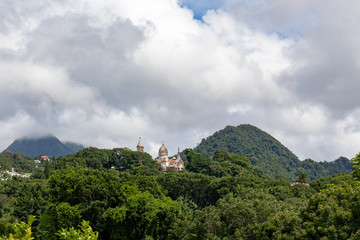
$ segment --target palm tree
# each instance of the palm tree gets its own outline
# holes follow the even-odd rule
[[[308,177],[306,173],[302,171],[300,171],[297,176],[296,178],[296,182],[299,183],[303,184],[307,183],[308,179]]]

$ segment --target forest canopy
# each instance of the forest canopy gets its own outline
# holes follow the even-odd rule
[[[243,157],[221,150],[216,150],[210,159],[190,149],[184,151],[186,171],[160,171],[160,167],[149,154],[135,151],[125,148],[106,149],[86,148],[74,154],[45,161],[30,178],[13,177],[0,182],[0,235],[4,240],[11,236],[17,239],[25,239],[30,236],[38,239],[201,239],[358,239],[360,230],[359,207],[360,198],[359,155],[354,158],[354,172],[344,173],[313,181],[308,184],[305,171],[298,174],[298,184],[292,184],[283,176],[270,177],[252,165],[249,157]]]

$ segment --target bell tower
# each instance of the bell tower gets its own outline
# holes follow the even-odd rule
[[[144,146],[142,142],[141,137],[139,137],[139,141],[137,145],[137,151],[140,152],[144,152]]]

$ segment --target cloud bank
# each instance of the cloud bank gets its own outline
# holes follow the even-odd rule
[[[359,43],[357,1],[345,5],[333,0],[315,2],[306,0],[298,3],[292,1],[278,0],[269,2],[237,0],[219,1],[194,1],[156,0],[151,2],[142,0],[106,1],[34,1],[4,0],[0,9],[0,123],[2,127],[0,138],[0,148],[4,149],[16,138],[27,135],[52,134],[60,138],[102,148],[125,147],[135,148],[139,135],[143,139],[146,151],[155,155],[163,139],[172,155],[179,148],[194,147],[201,139],[226,126],[249,123],[257,126],[276,137],[302,159],[333,160],[340,156],[353,157],[360,149],[360,124],[356,121],[360,115],[359,102]]]

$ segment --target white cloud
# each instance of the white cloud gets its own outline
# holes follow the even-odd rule
[[[5,62],[3,60],[0,64],[0,74],[2,77],[0,83],[0,93],[10,95],[16,99],[17,96],[25,96],[25,98],[43,100],[50,99],[48,100],[63,106],[75,106],[87,108],[88,103],[94,101],[96,98],[96,93],[89,87],[71,81],[64,70],[60,69],[56,69],[51,67],[38,65],[32,63],[22,62]]]
[[[29,115],[24,112],[18,112],[13,116],[9,118],[4,119],[0,121],[2,128],[1,140],[0,140],[2,145],[4,146],[9,145],[13,139],[10,138],[14,136],[14,135],[19,136],[25,136],[28,134],[33,134],[35,133],[31,130],[37,127],[37,123]]]
[[[359,81],[359,53],[358,14],[355,7],[335,1],[317,2],[307,0],[300,2],[278,0],[270,2],[262,1],[224,1],[223,10],[208,10],[201,21],[196,20],[191,10],[179,7],[180,1],[173,0],[73,1],[33,1],[5,0],[6,9],[0,10],[0,40],[2,44],[0,51],[0,120],[5,127],[6,137],[2,138],[0,147],[5,148],[8,142],[22,135],[35,132],[52,133],[65,140],[71,140],[100,147],[135,146],[139,136],[143,136],[144,143],[152,154],[156,154],[159,145],[164,139],[170,152],[176,152],[178,144],[182,148],[193,147],[204,137],[230,124],[252,123],[279,137],[281,141],[301,157],[311,157],[317,160],[331,160],[338,155],[351,155],[355,151],[360,129],[356,127]]]
[[[327,131],[329,126],[328,120],[328,116],[325,110],[319,106],[314,106],[307,104],[303,104],[295,106],[281,109],[277,118],[281,124],[283,128],[287,128],[288,131],[304,134],[319,134],[323,133]]]
[[[251,105],[247,104],[238,104],[228,107],[227,111],[231,114],[238,113],[244,114],[245,113],[251,110],[252,109]]]
[[[136,142],[137,136],[145,135],[151,132],[151,128],[148,121],[146,121],[146,117],[142,115],[137,109],[133,109],[129,114],[122,111],[110,109],[100,105],[101,106],[94,106],[96,114],[89,115],[80,110],[76,111],[68,110],[63,113],[59,118],[60,124],[57,134],[62,139],[73,141],[75,140],[89,146],[95,146],[105,148],[113,148],[121,146],[126,146],[133,148],[129,143],[129,139]],[[66,132],[67,129],[76,129],[73,133]]]

